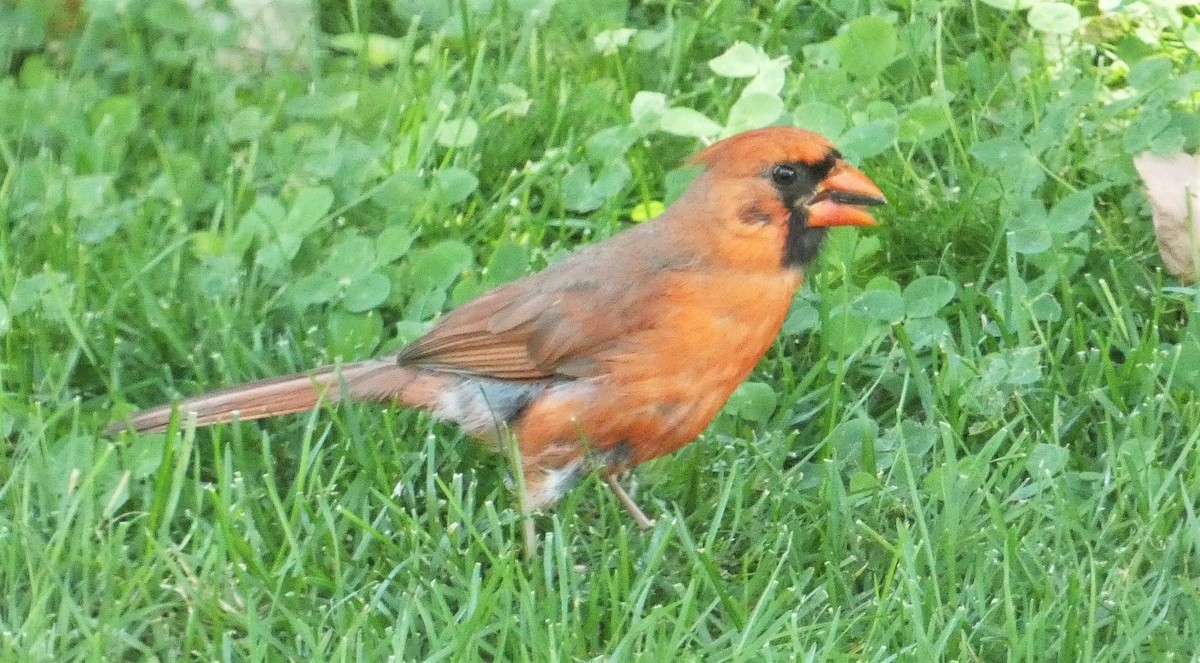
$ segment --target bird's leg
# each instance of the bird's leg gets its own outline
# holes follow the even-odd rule
[[[616,474],[607,472],[604,475],[604,479],[607,484],[621,503],[631,515],[640,528],[644,530],[652,529],[654,523],[645,514],[632,498],[621,485],[617,478]]]
[[[506,452],[512,469],[514,482],[523,521],[524,547],[524,558],[526,562],[531,561],[537,548],[537,536],[534,518],[534,510],[531,503],[522,455],[517,438],[505,424],[501,432],[500,441]]]
[[[526,562],[532,561],[537,544],[536,529],[532,511],[523,509],[524,529],[524,558]]]

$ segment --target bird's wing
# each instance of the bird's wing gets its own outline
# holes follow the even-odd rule
[[[397,360],[403,365],[513,380],[534,380],[558,377],[586,377],[597,372],[596,354],[644,324],[655,302],[644,301],[654,297],[656,289],[638,282],[626,271],[609,265],[589,271],[583,267],[604,262],[578,261],[532,275],[493,290],[447,314],[433,329],[398,353]]]

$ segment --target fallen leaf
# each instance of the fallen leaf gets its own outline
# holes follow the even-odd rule
[[[1134,165],[1143,181],[1152,208],[1155,233],[1161,256],[1169,272],[1186,282],[1194,282],[1200,255],[1200,156],[1181,153],[1165,157],[1146,152],[1134,158]]]

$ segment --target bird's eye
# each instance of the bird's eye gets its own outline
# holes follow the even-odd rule
[[[796,169],[788,165],[782,164],[774,166],[771,170],[771,176],[774,182],[779,185],[789,185],[793,184],[797,181],[798,175]]]

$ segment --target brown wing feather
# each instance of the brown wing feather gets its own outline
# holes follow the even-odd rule
[[[659,233],[649,224],[617,236],[604,244],[580,251],[560,263],[491,291],[447,314],[433,329],[398,353],[399,364],[505,379],[534,380],[561,377],[586,377],[600,368],[593,356],[644,323],[647,313],[653,310],[653,304],[642,301],[657,289],[639,282],[657,276],[637,267],[652,264]]]

